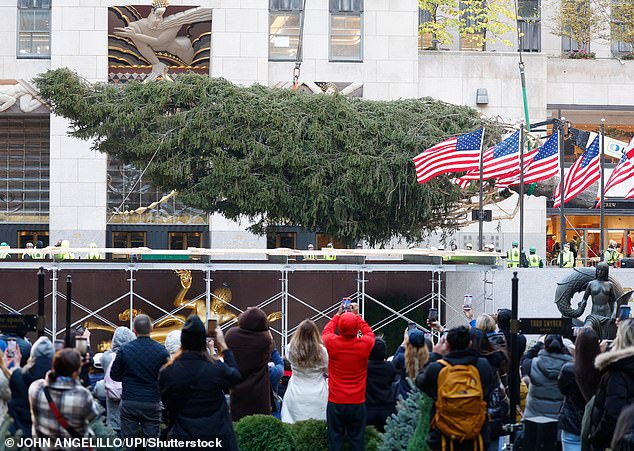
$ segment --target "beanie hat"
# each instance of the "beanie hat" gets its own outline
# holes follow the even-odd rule
[[[423,332],[418,329],[413,329],[408,332],[408,339],[410,344],[417,348],[421,347],[425,345],[425,336]]]
[[[187,319],[181,331],[181,335],[180,339],[183,350],[188,350],[193,351],[204,350],[206,346],[206,333],[204,325],[198,316],[192,314]]]

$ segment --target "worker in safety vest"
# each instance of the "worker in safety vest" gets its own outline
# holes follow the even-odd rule
[[[609,247],[605,250],[604,255],[603,261],[606,263],[610,266],[614,266],[615,264],[618,260],[618,253],[616,249],[617,244],[614,240],[610,240]]]
[[[54,259],[56,261],[62,261],[71,259],[75,259],[75,255],[73,253],[66,251],[66,252],[55,254]],[[62,241],[58,241],[58,246],[62,248],[70,248],[70,244],[69,240],[60,240]]]
[[[333,254],[329,254],[328,252],[334,250],[333,245],[332,243],[328,243],[326,248],[323,250],[327,251],[327,252],[324,258],[326,260],[336,260],[337,256]]]
[[[35,248],[31,254],[31,258],[35,260],[41,260],[45,259],[45,254],[43,250],[43,242],[39,240],[35,243]]]
[[[305,255],[304,258],[304,260],[316,260],[316,256],[314,255]],[[314,246],[311,242],[306,249],[310,252],[313,252],[314,250]]]
[[[537,267],[541,268],[543,267],[543,263],[542,258],[538,255],[536,255],[536,251],[535,247],[530,247],[529,249],[528,266],[531,267]]]
[[[11,257],[8,251],[10,248],[10,247],[6,242],[2,242],[1,244],[0,242],[0,259],[10,259]]]
[[[92,260],[101,260],[104,258],[102,254],[97,251],[91,250],[87,255],[87,259]],[[96,243],[92,242],[88,246],[92,249],[98,248],[97,247]]]
[[[520,265],[520,251],[518,247],[519,243],[513,240],[511,249],[507,250],[507,268],[518,268]]]
[[[33,243],[29,242],[28,242],[25,247],[25,251],[22,254],[21,258],[27,260],[33,259],[32,258],[32,254],[34,250],[34,248]]]
[[[574,260],[574,255],[570,249],[570,243],[565,243],[563,251],[560,255],[560,263],[563,262],[563,263],[562,267],[566,268],[570,268],[574,267],[575,259]]]

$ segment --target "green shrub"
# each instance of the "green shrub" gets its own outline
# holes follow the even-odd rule
[[[293,451],[295,448],[295,435],[293,431],[290,427],[279,420],[269,415],[255,415],[245,417],[238,422],[235,431],[239,447],[241,451]]]
[[[289,425],[293,430],[296,441],[295,451],[319,451],[328,449],[328,438],[327,423],[322,420],[305,420]],[[380,433],[373,426],[368,426],[365,430],[365,451],[378,451],[381,441]],[[351,444],[348,438],[346,437],[343,444],[343,451],[351,451]]]
[[[430,449],[427,443],[430,427],[430,418],[433,401],[429,396],[423,394],[419,402],[420,414],[419,421],[415,431],[408,444],[407,451],[426,451]]]
[[[296,451],[315,451],[327,449],[328,439],[327,425],[325,421],[321,420],[312,420],[300,421],[291,425],[296,438]]]
[[[106,422],[106,417],[102,415],[98,417],[90,423],[90,429],[95,433],[95,437],[106,438],[110,438],[110,443],[112,443],[114,439],[118,437],[118,435]],[[103,447],[95,449],[102,451],[112,450],[112,447]],[[114,450],[118,450],[122,448],[114,448]],[[106,443],[105,439],[103,443]]]
[[[407,379],[412,388],[407,399],[404,401],[400,395],[397,404],[397,411],[388,418],[386,423],[385,432],[381,435],[382,441],[379,449],[382,451],[407,451],[409,443],[419,423],[421,414],[420,403],[423,394],[415,387],[410,378]]]
[[[367,426],[365,430],[364,442],[366,451],[378,451],[382,441],[380,434],[375,427],[371,426]],[[352,449],[351,444],[348,438],[346,436],[343,446],[343,451],[349,451]],[[327,441],[325,449],[327,449]]]
[[[6,446],[6,440],[9,438],[13,438],[16,444],[23,435],[21,430],[18,430],[15,436],[12,436],[10,432],[9,433],[9,428],[13,422],[13,419],[6,413],[0,425],[0,451],[28,451],[27,447],[19,448],[16,446],[10,447]]]

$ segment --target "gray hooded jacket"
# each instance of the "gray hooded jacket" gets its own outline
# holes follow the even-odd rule
[[[558,419],[559,412],[564,398],[558,387],[558,379],[561,369],[565,363],[572,361],[572,357],[567,354],[548,353],[546,350],[542,349],[536,358],[532,360],[529,373],[530,381],[529,390],[526,402],[525,414],[525,418],[530,418],[538,416],[544,416],[549,418]]]

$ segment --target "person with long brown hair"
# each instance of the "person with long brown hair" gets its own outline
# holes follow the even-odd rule
[[[282,404],[281,418],[284,423],[291,423],[308,419],[325,420],[328,397],[328,387],[326,377],[328,362],[328,355],[322,341],[320,332],[313,320],[307,319],[300,323],[288,346],[286,356],[291,363],[292,373]]]
[[[214,340],[207,343],[204,325],[197,315],[190,315],[182,329],[180,338],[181,348],[161,370],[159,374],[159,384],[163,403],[167,412],[168,423],[166,437],[184,440],[213,440],[218,436],[222,442],[222,449],[238,450],[228,407],[223,393],[243,380],[232,352],[227,346],[220,328],[216,327]],[[211,355],[215,344],[224,361]]]
[[[403,399],[407,399],[411,388],[407,378],[410,378],[413,382],[419,373],[427,363],[429,359],[429,351],[424,333],[420,330],[416,328],[411,328],[407,327],[404,333],[404,340],[397,350],[392,361],[397,372],[400,376],[398,389],[398,393]]]

